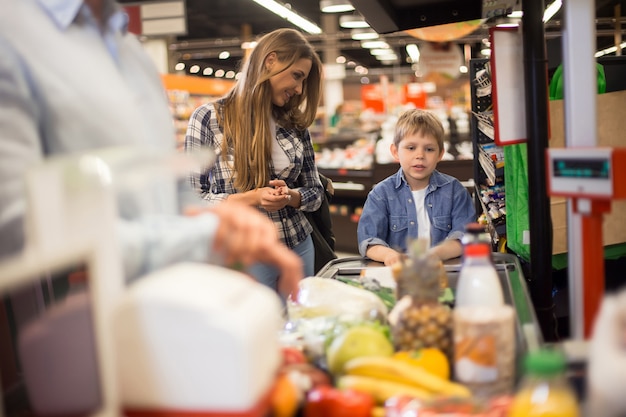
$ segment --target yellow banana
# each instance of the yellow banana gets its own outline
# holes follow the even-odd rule
[[[344,373],[348,375],[357,376],[365,376],[381,380],[391,381],[410,385],[427,391],[431,393],[452,397],[470,397],[471,394],[468,388],[460,384],[449,381],[431,373],[422,368],[391,357],[358,357],[347,362],[344,367]]]
[[[386,416],[386,412],[384,407],[382,406],[375,406],[372,411],[371,416],[372,417],[384,417]]]
[[[424,390],[414,386],[387,380],[380,380],[373,377],[354,375],[344,375],[339,378],[337,382],[337,386],[342,389],[352,389],[356,391],[364,392],[370,394],[378,404],[383,404],[388,399],[394,396],[405,395],[419,399],[424,400],[432,398],[432,394]]]

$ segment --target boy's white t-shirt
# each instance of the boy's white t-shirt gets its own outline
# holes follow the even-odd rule
[[[423,238],[428,240],[428,247],[430,247],[430,233],[431,225],[429,217],[425,207],[425,197],[427,188],[425,188],[416,191],[412,191],[414,203],[416,208],[417,215],[418,233],[418,238]]]

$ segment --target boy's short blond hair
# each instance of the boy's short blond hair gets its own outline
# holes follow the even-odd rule
[[[436,139],[440,151],[444,150],[444,129],[442,124],[436,116],[430,112],[419,109],[410,109],[401,114],[396,125],[393,142],[395,146],[399,146],[400,141],[409,135],[417,134],[430,135]]]

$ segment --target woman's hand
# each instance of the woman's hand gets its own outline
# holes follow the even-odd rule
[[[264,187],[259,189],[260,197],[260,206],[269,212],[277,211],[283,208],[290,203],[291,199],[288,187],[285,185],[277,188],[273,187]],[[280,181],[284,183],[283,181],[279,180]]]
[[[300,207],[299,192],[290,190],[284,180],[275,179],[269,182],[269,187],[260,188],[260,205],[269,212],[281,209],[288,205],[295,207]]]
[[[219,219],[218,228],[215,235],[213,249],[219,252],[223,255],[226,265],[232,266],[241,263],[247,266],[259,262],[275,265],[280,271],[279,290],[285,297],[292,296],[295,300],[298,290],[298,283],[304,276],[303,266],[300,257],[286,247],[279,239],[276,227],[266,216],[260,213],[255,209],[237,202],[225,201],[212,207],[203,209],[195,209],[187,214],[198,214],[204,211],[214,213]]]

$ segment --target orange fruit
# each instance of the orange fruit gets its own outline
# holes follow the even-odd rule
[[[298,388],[288,375],[289,374],[283,373],[278,375],[273,388],[270,399],[270,406],[273,417],[291,417],[295,416],[299,406],[301,394]]]
[[[399,351],[394,354],[394,358],[405,361],[413,365],[418,366],[427,371],[444,379],[448,380],[450,377],[450,366],[448,358],[440,349],[434,348],[421,348],[423,349],[408,351]]]

